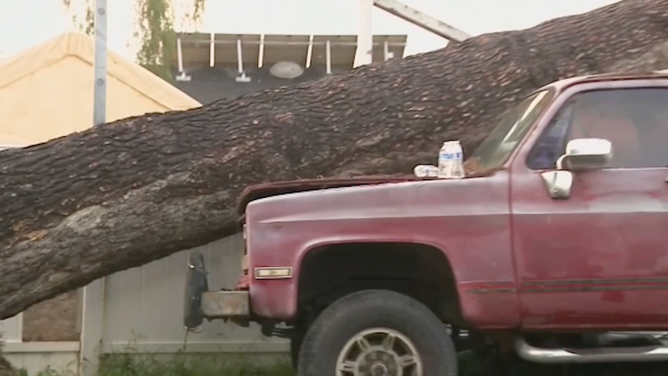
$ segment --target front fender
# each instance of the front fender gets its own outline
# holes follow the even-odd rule
[[[255,254],[251,259],[251,267],[253,271],[264,268],[289,267],[293,270],[290,278],[260,279],[252,278],[250,285],[251,308],[254,316],[261,318],[270,318],[289,321],[297,316],[299,281],[303,262],[306,255],[315,250],[326,246],[359,243],[409,243],[426,245],[441,250],[446,258],[450,260],[446,247],[430,238],[419,242],[409,241],[404,237],[398,236],[392,236],[388,233],[379,233],[374,235],[367,232],[363,234],[334,235],[308,239],[299,245],[296,252],[292,252],[290,257],[280,257],[276,255],[271,262],[263,262],[265,258]],[[276,253],[285,255],[285,251]],[[256,239],[255,243],[259,243],[260,239]],[[266,249],[258,245],[258,249]],[[266,234],[267,229],[261,230]]]
[[[383,243],[388,244],[395,243],[412,244],[426,246],[437,249],[441,252],[452,267],[452,272],[457,290],[458,305],[461,309],[462,318],[468,323],[483,328],[509,328],[516,327],[520,321],[517,296],[514,282],[496,280],[478,281],[464,281],[460,279],[467,274],[461,271],[468,259],[463,252],[453,252],[443,242],[433,238],[426,238],[419,241],[408,241],[404,238],[395,236],[367,236],[332,236],[309,241],[295,254],[291,265],[293,273],[291,279],[264,280],[253,283],[251,290],[251,304],[254,314],[261,317],[290,321],[297,317],[299,293],[299,281],[304,260],[309,253],[327,246],[364,243],[375,244]]]
[[[451,180],[440,179],[431,181],[336,189],[287,195],[254,201],[247,206],[249,268],[253,274],[254,269],[268,267],[292,267],[291,279],[250,279],[251,310],[259,317],[291,321],[297,313],[298,287],[302,263],[308,253],[320,247],[334,244],[384,242],[424,244],[441,250],[451,265],[464,316],[469,322],[500,327],[519,323],[519,306],[515,289],[515,273],[511,241],[511,228],[507,172],[500,171],[491,176],[483,178]]]

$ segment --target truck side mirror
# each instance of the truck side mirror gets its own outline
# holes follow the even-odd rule
[[[579,171],[592,170],[605,168],[610,162],[612,158],[612,145],[610,141],[605,139],[591,138],[581,138],[572,140],[568,142],[565,153],[556,161],[556,170],[543,172],[541,175],[551,198],[556,199],[565,199],[569,198],[573,181],[573,171]]]
[[[580,139],[574,139],[568,142],[565,153],[557,160],[556,164],[557,170],[579,171],[597,169],[601,169],[607,167],[612,158],[612,145],[609,140],[596,138],[582,138]]]

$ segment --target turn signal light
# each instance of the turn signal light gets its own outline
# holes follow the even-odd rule
[[[259,267],[255,269],[255,279],[286,279],[292,277],[292,267]]]

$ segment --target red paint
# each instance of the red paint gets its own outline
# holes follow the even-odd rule
[[[514,276],[510,245],[510,221],[508,197],[508,175],[504,171],[493,176],[479,179],[417,181],[332,189],[277,196],[251,202],[247,208],[249,269],[264,266],[294,266],[294,278],[290,280],[251,280],[250,291],[251,303],[256,314],[288,319],[296,313],[296,283],[299,277],[299,266],[304,255],[315,247],[330,244],[360,242],[414,242],[433,246],[443,251],[453,265],[475,265],[474,268],[455,268],[456,279],[462,282],[487,281],[491,283],[513,283]],[[472,315],[480,316],[479,307],[485,306],[486,295],[470,295]],[[511,325],[518,318],[494,316],[491,320],[497,325]],[[275,306],[266,304],[268,298],[282,303]],[[516,296],[504,294],[512,302],[517,303]],[[476,208],[471,207],[470,202],[477,202]],[[490,253],[489,245],[494,244],[494,250]],[[276,226],[277,222],[283,225],[279,230]]]
[[[535,126],[535,130],[527,137],[511,163],[511,195],[514,253],[516,257],[517,282],[520,287],[522,326],[533,329],[585,327],[606,329],[625,328],[655,328],[668,326],[668,307],[662,303],[668,295],[668,168],[634,169],[606,169],[575,174],[570,199],[555,201],[547,196],[539,172],[528,169],[525,161],[529,150],[541,132],[567,99],[578,92],[604,87],[610,89],[643,87],[647,86],[668,88],[668,81],[664,78],[649,80],[628,80],[585,82],[565,87],[558,97]],[[552,283],[534,292],[537,288],[526,283]],[[637,282],[632,279],[656,278],[656,282]],[[566,287],[571,291],[554,291]]]
[[[316,190],[302,182],[283,183],[248,190],[240,206],[245,208],[248,238],[249,269],[266,266],[292,266],[294,278],[283,280],[250,280],[251,307],[255,316],[289,321],[297,312],[297,290],[301,261],[310,250],[322,245],[352,242],[413,242],[432,246],[441,250],[453,267],[464,317],[472,325],[486,330],[521,327],[529,329],[624,328],[649,329],[668,326],[668,206],[668,168],[640,169],[609,169],[575,174],[571,198],[556,201],[549,197],[539,174],[526,166],[526,155],[550,120],[570,96],[582,90],[647,86],[668,88],[668,76],[614,76],[608,75],[564,80],[551,85],[557,94],[501,170],[489,176],[459,180],[383,179],[342,185],[353,186]],[[296,191],[303,192],[267,197],[272,189],[281,193]]]

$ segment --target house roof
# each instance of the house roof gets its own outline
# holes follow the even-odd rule
[[[40,143],[47,140],[90,128],[93,120],[94,40],[87,35],[71,31],[0,61],[0,144],[15,144],[19,142],[26,144]],[[112,51],[108,51],[107,110],[107,122],[151,112],[163,112],[173,110],[183,110],[200,106],[199,102],[144,68],[120,56]]]

